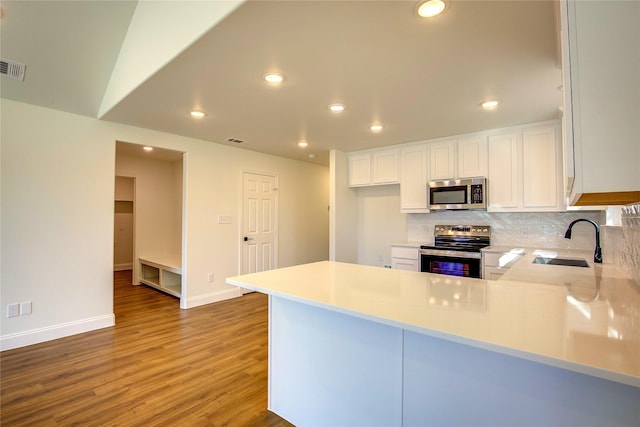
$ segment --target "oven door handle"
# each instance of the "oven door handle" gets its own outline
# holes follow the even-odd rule
[[[444,250],[431,249],[427,250],[421,250],[420,253],[421,255],[432,256],[440,256],[456,258],[473,259],[481,259],[481,253],[477,252],[468,252],[454,251]]]

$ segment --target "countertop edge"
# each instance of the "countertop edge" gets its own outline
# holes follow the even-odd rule
[[[235,277],[226,279],[227,283],[269,295],[282,298],[307,305],[366,320],[441,339],[466,345],[473,347],[522,359],[599,378],[640,388],[640,377],[637,377],[565,360],[555,358],[512,348],[488,342],[426,328],[391,319],[357,311],[347,308],[320,302],[265,288],[240,281]]]

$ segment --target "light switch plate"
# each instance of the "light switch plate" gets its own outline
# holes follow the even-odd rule
[[[220,215],[222,216],[218,216],[218,223],[221,224],[231,224],[232,220],[232,217],[228,215]]]

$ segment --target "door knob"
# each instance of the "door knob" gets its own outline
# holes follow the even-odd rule
[[[250,240],[252,240],[254,239],[246,236],[245,236],[243,240],[246,242]]]

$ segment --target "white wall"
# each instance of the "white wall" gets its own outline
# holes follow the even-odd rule
[[[119,153],[116,157],[115,174],[135,178],[135,210],[136,218],[135,235],[136,253],[138,257],[146,257],[175,255],[180,256],[182,252],[182,241],[181,237],[182,219],[181,211],[182,205],[182,200],[177,198],[181,195],[182,177],[175,174],[176,164],[183,161],[174,162],[152,159],[148,159]]]
[[[348,187],[348,159],[346,153],[336,150],[330,150],[330,244],[329,255],[331,261],[358,263],[358,249],[357,245],[358,237],[357,226],[358,214],[356,190]]]
[[[0,288],[2,349],[28,344],[113,324],[113,250],[114,140],[103,123],[80,116],[43,109],[2,99],[1,149],[2,153],[1,176],[2,223],[1,256],[2,271]],[[6,304],[32,301],[32,314],[6,319]]]
[[[239,221],[243,169],[273,173],[279,176],[280,241],[279,266],[328,259],[328,168],[203,141],[98,120],[2,99],[2,214],[2,259],[0,305],[4,315],[8,303],[33,301],[33,314],[9,319],[3,317],[0,332],[2,349],[24,345],[112,324],[113,210],[115,164],[115,141],[138,143],[185,152],[185,215],[184,219],[186,287],[185,308],[207,303],[238,294],[234,287],[224,284],[226,277],[238,274],[240,234]],[[232,225],[217,224],[217,215],[232,215]],[[207,274],[214,272],[215,283],[208,283]]]
[[[399,185],[386,185],[384,186],[362,187],[355,189],[358,195],[358,260],[359,264],[382,266],[391,264],[390,249],[390,243],[407,241],[407,215],[400,212]]]

